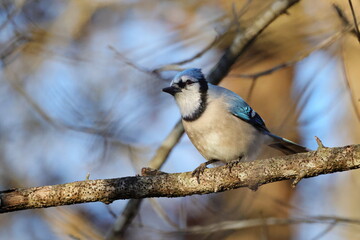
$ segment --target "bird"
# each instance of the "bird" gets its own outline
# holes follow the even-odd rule
[[[172,95],[174,97],[181,114],[182,122],[186,133],[192,143],[201,154],[207,161],[203,163],[192,172],[192,176],[197,178],[198,183],[200,183],[199,179],[208,165],[219,161],[224,163],[231,168],[240,161],[248,161],[256,159],[262,145],[266,144],[281,151],[286,154],[292,154],[310,151],[308,149],[289,140],[271,133],[266,126],[264,120],[240,96],[228,89],[218,86],[212,84],[207,81],[201,69],[197,68],[191,68],[177,73],[171,82],[170,87],[163,88],[162,91]]]

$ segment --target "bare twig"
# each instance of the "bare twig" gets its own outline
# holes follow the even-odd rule
[[[241,8],[239,13],[236,12],[235,5],[233,4],[232,12],[233,12],[234,17],[233,21],[224,33],[219,35],[215,37],[213,41],[211,42],[200,51],[193,56],[187,59],[169,64],[159,67],[153,71],[157,73],[163,71],[176,71],[181,70],[178,65],[183,65],[187,63],[191,62],[201,57],[218,43],[223,39],[233,32],[230,28],[234,23],[238,32],[239,30],[240,32],[239,17],[241,16],[247,11],[252,0],[248,0],[243,7],[244,8]]]
[[[252,82],[251,81],[251,85],[246,98],[246,100],[249,104],[251,101],[251,97],[254,91],[256,83],[257,83],[257,79],[259,78],[254,78]]]
[[[0,25],[0,31],[2,31],[9,22],[13,22],[13,19],[16,14],[22,9],[20,8],[16,8],[12,10],[7,9],[6,3],[2,2],[0,4],[3,12],[6,14],[6,20],[1,24]]]
[[[170,133],[166,138],[161,145],[157,150],[155,155],[151,160],[149,163],[149,167],[151,168],[158,169],[164,164],[164,160],[168,157],[173,148],[179,141],[181,137],[184,132],[184,129],[182,124],[181,121],[178,121],[171,132]]]
[[[89,180],[57,185],[20,189],[13,189],[0,192],[0,213],[37,208],[42,208],[80,203],[101,201],[107,204],[119,199],[131,199],[157,197],[180,197],[197,194],[205,194],[246,187],[255,190],[262,185],[273,182],[298,178],[307,178],[325,174],[360,168],[360,145],[351,145],[343,147],[322,149],[314,152],[309,152],[249,162],[242,162],[234,166],[231,170],[225,166],[208,169],[200,177],[201,184],[198,184],[197,179],[191,176],[191,172],[168,174],[163,174],[151,176],[139,176],[111,179]]]
[[[206,79],[213,84],[217,84],[226,76],[230,69],[237,59],[254,40],[266,27],[289,8],[300,0],[277,0],[269,8],[258,16],[254,21],[252,25],[242,31],[237,33],[232,43],[225,52],[219,61],[212,69]],[[184,132],[181,122],[180,120],[169,135],[167,139],[173,139],[172,144],[166,145],[168,153],[164,154],[159,154],[157,153],[153,159],[157,164],[155,165],[161,166],[166,159],[170,151],[176,144]],[[116,239],[115,235],[118,235],[120,230],[123,233],[132,219],[126,221],[120,220],[116,222],[127,224],[122,226],[113,226],[108,235],[107,240]],[[141,204],[134,204],[133,201],[141,201],[131,199],[125,209],[126,212],[131,213],[132,217],[136,216],[129,211],[129,205],[139,207]],[[127,217],[124,213],[118,217],[123,219]],[[120,229],[118,232],[113,229]],[[133,209],[134,212],[138,210],[137,209]]]
[[[19,82],[21,82],[16,78],[15,74],[12,79],[12,80],[5,78],[12,88],[20,94],[20,96],[24,98],[27,102],[43,119],[54,127],[57,128],[61,129],[63,127],[59,124],[41,108],[42,107],[38,105],[35,100],[32,99],[24,89]]]
[[[322,231],[316,235],[316,236],[311,239],[312,240],[316,240],[320,239],[332,230],[333,230],[336,225],[340,222],[342,221],[333,220],[335,221],[330,222],[328,226]]]
[[[296,64],[307,57],[314,52],[327,47],[329,46],[341,38],[345,32],[351,31],[351,27],[347,26],[348,27],[345,27],[341,30],[335,33],[329,37],[322,41],[310,50],[302,54],[301,54],[294,59],[290,61],[283,63],[280,64],[273,67],[256,73],[250,74],[232,74],[233,77],[250,78],[251,78],[255,80],[260,77],[271,74],[275,72],[284,68],[290,67]]]
[[[182,61],[176,62],[162,66],[154,70],[154,72],[168,71],[170,70],[174,71],[179,70],[179,65],[183,65],[187,63],[191,62],[201,57],[218,43],[228,35],[234,32],[230,30],[231,26],[231,25],[235,24],[237,31],[240,31],[239,19],[248,9],[252,1],[251,0],[247,0],[247,1],[243,7],[244,8],[241,8],[239,13],[236,12],[236,9],[234,4],[233,3],[232,11],[234,18],[233,22],[228,28],[225,32],[224,34],[221,34],[215,37],[213,41],[211,42],[200,51],[194,55],[195,56],[189,58]]]
[[[234,16],[237,16],[237,19],[236,20],[238,21],[240,17],[244,15],[248,10],[250,6],[253,1],[251,0],[247,0],[247,1],[244,5],[240,10],[238,14],[234,8],[235,12]]]
[[[221,231],[236,230],[262,226],[288,225],[289,224],[305,224],[303,223],[312,224],[316,223],[319,224],[329,224],[332,226],[337,223],[344,223],[360,225],[360,220],[356,219],[342,218],[338,217],[326,216],[315,216],[317,217],[307,216],[309,217],[293,218],[276,218],[272,217],[266,218],[262,218],[248,219],[237,221],[224,221],[211,224],[204,226],[192,226],[176,231],[166,233],[169,235],[181,233],[196,234],[202,234],[213,233]]]
[[[159,72],[173,70],[177,70],[179,69],[179,65],[183,65],[187,63],[191,62],[201,57],[212,48],[227,35],[228,32],[226,32],[226,33],[219,36],[216,36],[212,42],[211,42],[200,51],[193,56],[187,59],[162,66],[152,71],[157,73]]]
[[[118,217],[107,234],[106,239],[117,239],[118,237],[123,235],[134,217],[135,217],[141,204],[142,199],[130,199],[122,213]],[[159,169],[164,163],[173,148],[177,143],[180,139],[184,131],[181,121],[179,121],[175,126],[172,131],[163,142],[157,151],[155,155],[149,163],[149,167],[155,169]]]
[[[347,90],[348,88],[351,98],[351,103],[358,120],[360,121],[360,112],[358,109],[356,101],[351,87],[350,86],[350,85],[347,72],[346,67],[343,60],[341,62],[343,66],[342,67],[346,82]],[[355,16],[353,12],[354,19],[355,18],[354,22],[355,28],[355,30],[351,25],[345,14],[343,13],[342,9],[338,6],[334,4],[335,5],[333,5],[340,18],[345,26],[350,27],[351,27],[351,32],[356,36],[357,36],[359,40],[359,32]],[[344,58],[342,53],[340,57]],[[351,0],[350,2],[350,3],[352,7]]]
[[[337,4],[333,4],[333,6],[340,19],[345,27],[351,27],[351,28],[350,32],[356,37],[358,38],[358,33],[355,28],[355,26],[353,27],[350,22],[346,15],[341,8]],[[356,22],[353,23],[358,27]]]
[[[236,74],[232,75],[232,76],[244,78],[251,78],[255,80],[256,79],[263,76],[268,75],[279,70],[292,66],[299,61],[303,59],[311,53],[310,51],[307,55],[304,55],[299,57],[295,60],[284,63],[282,63],[271,68],[257,73],[251,74]]]
[[[235,2],[232,3],[232,7],[233,21],[237,32],[240,32],[241,30],[241,26],[239,20],[240,19],[238,15],[236,10],[236,6]],[[246,7],[247,6],[245,5],[248,5],[249,1],[248,0],[247,4],[246,4],[245,4],[244,8],[245,7],[244,9],[246,9]]]
[[[334,3],[333,5],[332,5],[338,15],[341,20],[343,24],[343,25],[347,26],[351,24],[350,23],[342,9],[341,10],[340,6]]]
[[[170,217],[158,202],[156,199],[149,199],[149,201],[152,206],[154,210],[157,214],[163,221],[167,223],[171,226],[176,229],[179,229],[179,225],[173,221],[172,221]]]
[[[109,50],[110,49],[114,52],[117,57],[127,65],[135,69],[140,72],[148,74],[155,78],[159,80],[163,81],[166,80],[162,78],[157,72],[153,71],[151,71],[143,67],[136,64],[128,59],[114,47],[113,46],[109,46]]]
[[[44,120],[56,129],[63,130],[65,129],[74,131],[97,135],[103,137],[104,141],[104,151],[103,158],[105,158],[109,140],[115,141],[121,144],[126,145],[118,139],[114,137],[112,133],[106,128],[99,128],[83,126],[72,126],[53,118],[29,95],[20,83],[20,81],[14,73],[12,78],[5,78],[10,85],[20,96],[26,100],[26,101],[42,118]]]
[[[321,139],[316,136],[315,135],[315,139],[318,145],[318,150],[325,148],[326,148],[323,144],[321,140]]]
[[[351,33],[357,37],[359,42],[360,40],[360,36],[356,18],[352,4],[353,3],[349,0],[349,2],[352,12],[354,20],[354,27],[351,26],[350,22],[342,10],[338,5],[334,4],[333,5],[333,6],[338,14],[344,25],[351,28]],[[360,121],[360,110],[359,112],[357,105],[355,97],[354,99],[354,94],[350,85],[346,68],[344,61],[341,61],[342,65],[343,72],[345,77],[347,89],[348,89],[351,97],[351,103],[358,120]],[[340,57],[344,58],[342,53]]]
[[[125,232],[127,228],[130,224],[133,219],[137,214],[139,209],[142,202],[141,199],[131,199],[127,204],[121,215],[117,216],[117,217],[110,231],[106,234],[106,239],[121,239],[121,237]],[[126,226],[125,228],[122,226]]]
[[[360,44],[360,34],[358,25],[355,12],[353,7],[352,0],[348,0],[352,15],[353,16],[354,26],[357,38]]]
[[[341,51],[340,58],[341,56],[342,62],[341,60],[342,70],[344,75],[345,83],[347,89],[350,95],[351,103],[351,104],[353,108],[358,121],[360,121],[360,113],[358,105],[356,101],[356,97],[353,91],[353,89],[350,84],[347,68],[345,64],[344,57],[344,51]]]
[[[16,53],[16,52],[20,52],[21,50],[25,45],[27,43],[32,40],[31,39],[31,38],[25,34],[16,34],[15,36],[8,40],[6,46],[1,49],[0,50],[0,60],[2,61],[2,65],[5,66],[7,65],[15,59]]]

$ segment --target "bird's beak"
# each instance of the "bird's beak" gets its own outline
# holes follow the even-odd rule
[[[177,87],[171,86],[172,87],[167,87],[162,89],[162,91],[170,94],[174,96],[176,93],[181,92],[181,89]]]

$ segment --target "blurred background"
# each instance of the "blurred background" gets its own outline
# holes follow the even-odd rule
[[[140,0],[136,1],[94,0],[0,0],[0,190],[56,184],[84,180],[89,172],[91,179],[123,177],[140,173],[179,119],[180,115],[173,99],[160,91],[176,73],[167,69],[197,67],[207,74],[220,58],[238,31],[251,26],[255,17],[268,8],[273,1],[250,0],[228,1],[182,1]],[[360,142],[360,45],[353,25],[355,16],[360,19],[360,1],[353,1],[354,15],[351,10],[350,1],[303,0],[273,22],[239,58],[229,74],[220,84],[240,94],[263,118],[271,131],[313,149],[317,147],[314,136],[318,136],[327,147],[341,146]],[[265,185],[255,192],[245,189],[207,195],[170,199],[145,199],[129,228],[120,239],[360,239],[360,171],[350,171],[302,180],[294,190],[287,181]],[[104,239],[128,201],[119,200],[109,205],[93,203],[44,209],[21,211],[0,215],[0,239]],[[161,169],[166,172],[192,171],[204,160],[184,135]],[[253,219],[256,224],[234,227],[230,224]],[[277,152],[265,151],[262,158],[281,154]],[[276,67],[272,73],[261,75],[252,75]],[[282,222],[262,223],[270,219],[282,219]]]

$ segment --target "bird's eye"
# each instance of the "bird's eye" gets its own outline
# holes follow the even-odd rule
[[[186,84],[189,85],[193,83],[194,82],[190,80],[186,80]]]

